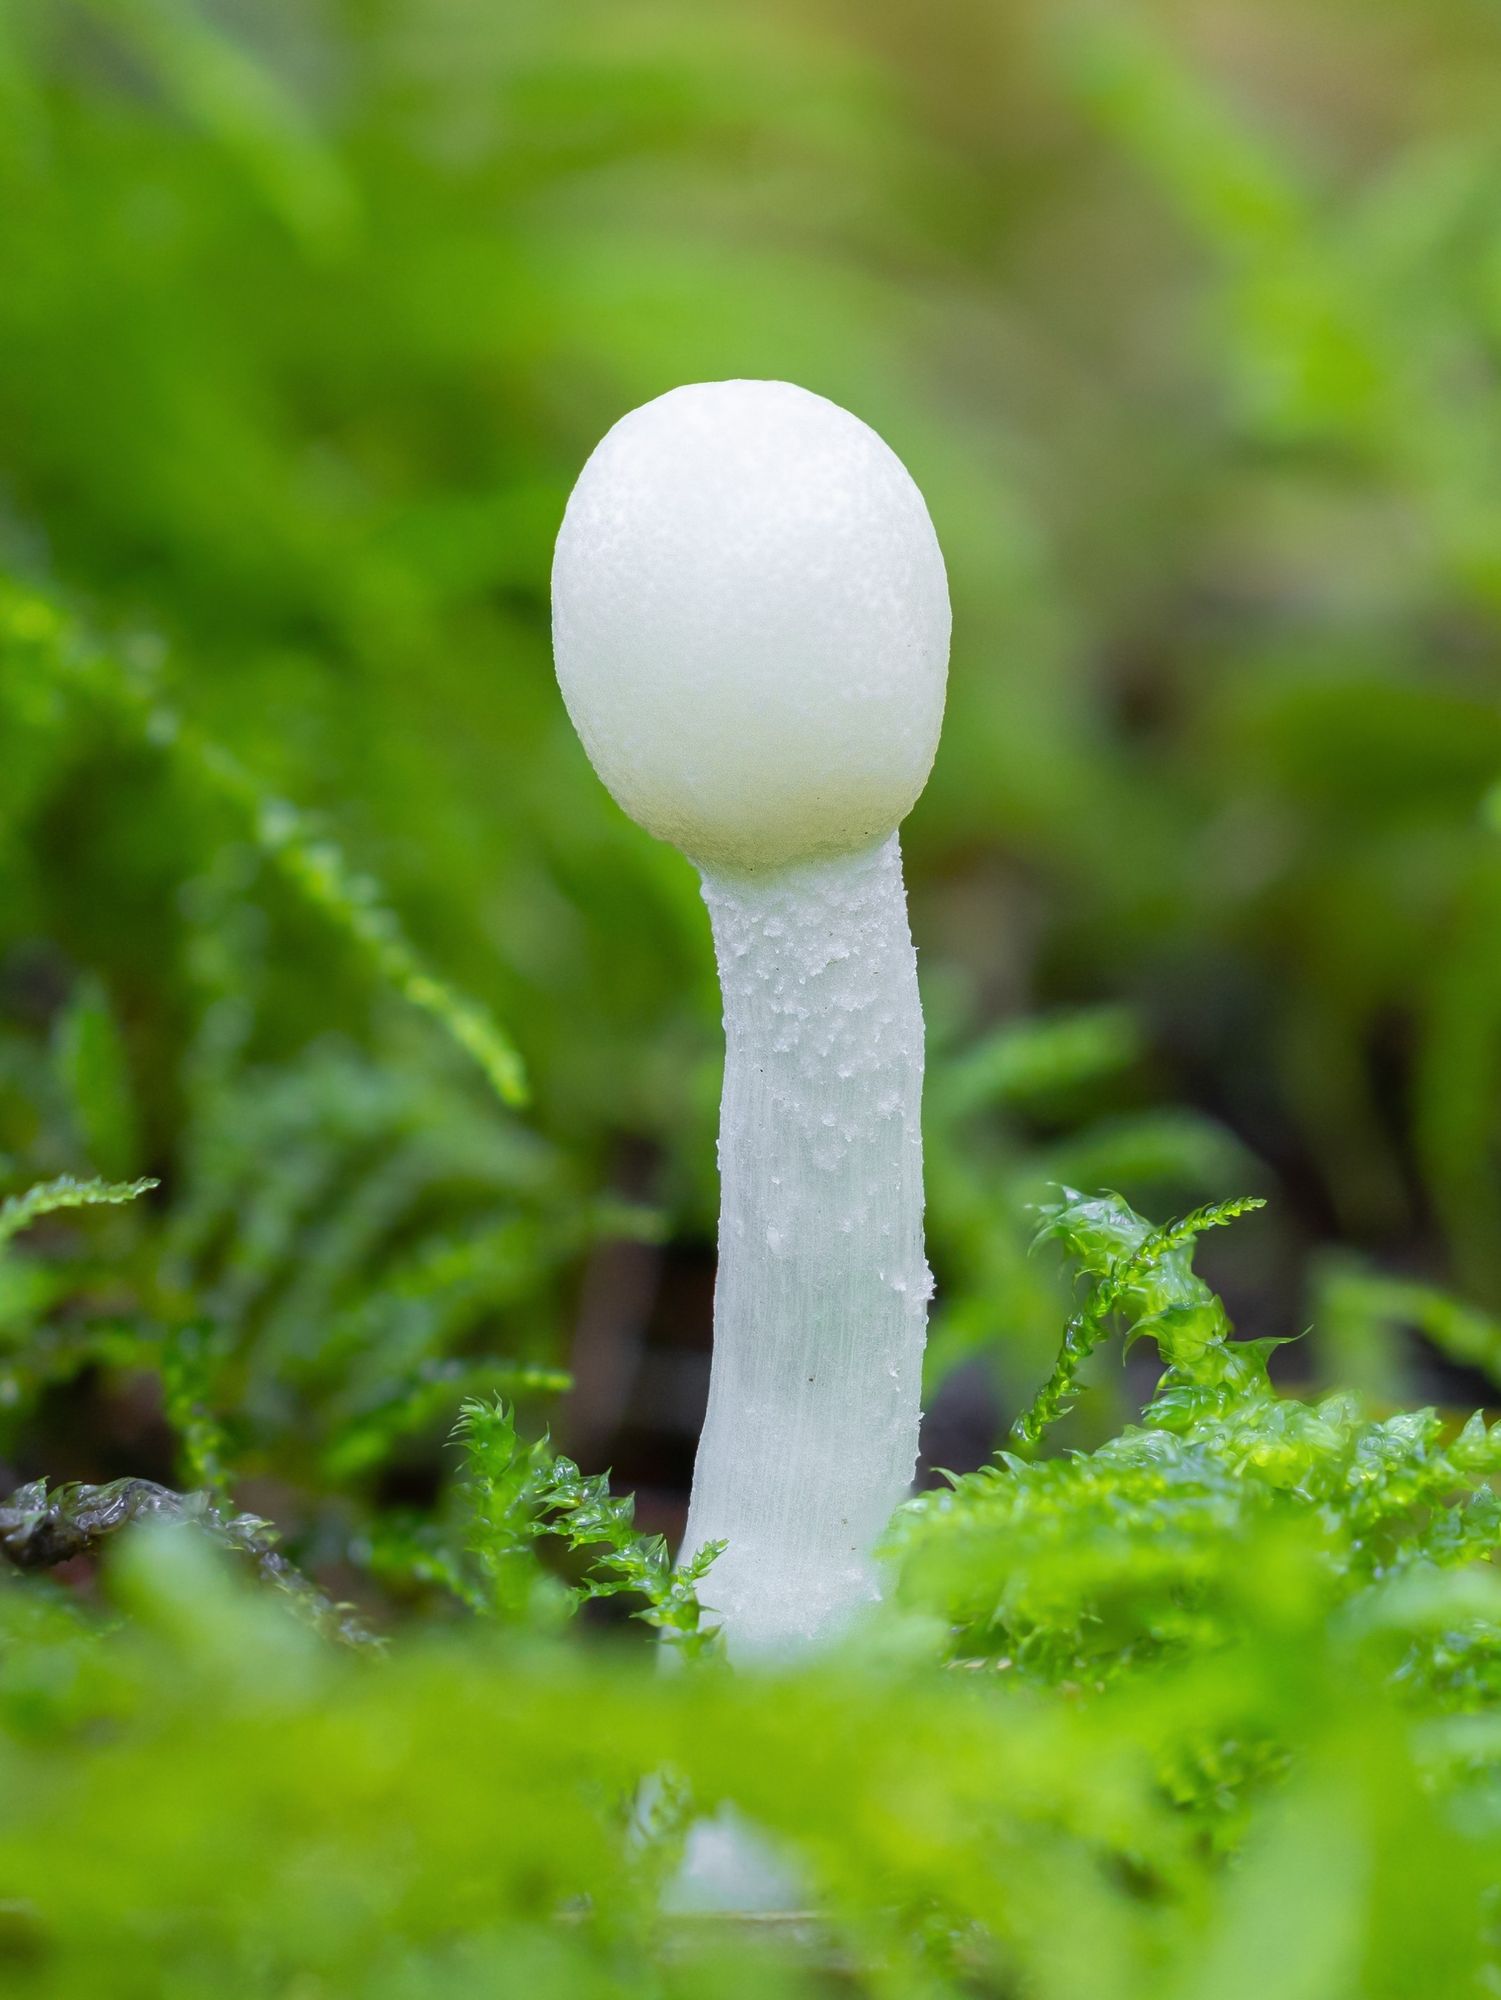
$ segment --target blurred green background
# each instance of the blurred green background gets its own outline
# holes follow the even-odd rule
[[[1246,1189],[1272,1197],[1267,1216],[1205,1249],[1246,1333],[1326,1327],[1287,1367],[1444,1396],[1441,1362],[1368,1299],[1367,1267],[1501,1300],[1501,13],[1466,0],[1104,5],[808,0],[714,9],[680,0],[5,0],[0,14],[0,1028],[0,1150],[7,1188],[56,1172],[159,1175],[162,1191],[78,1240],[68,1281],[18,1265],[0,1296],[0,1468],[20,1476],[213,1476],[219,1443],[271,1512],[341,1561],[360,1510],[430,1499],[459,1394],[529,1367],[577,1377],[551,1422],[584,1462],[644,1487],[643,1519],[679,1519],[707,1373],[719,1033],[707,928],[689,865],[623,820],[586,767],[550,673],[547,566],[564,499],[594,441],[625,410],[683,380],[786,376],[853,408],[891,441],[927,495],[950,568],[956,621],[949,714],[936,772],[903,837],[931,1031],[930,1250],[938,1274],[929,1459],[972,1465],[1046,1370],[1060,1318],[1058,1281],[1027,1259],[1027,1204],[1052,1180],[1115,1186],[1153,1214]],[[371,874],[426,965],[502,1023],[530,1076],[530,1105],[504,1109],[433,1006],[403,1004],[358,925]],[[140,1342],[157,1341],[202,1449],[178,1466]],[[1112,1363],[1073,1435],[1098,1435],[1131,1386]]]

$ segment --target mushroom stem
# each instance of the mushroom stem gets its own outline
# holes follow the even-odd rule
[[[878,1591],[872,1552],[889,1517],[909,1489],[917,1454],[922,1358],[931,1281],[924,1254],[920,1108],[924,1036],[896,833],[871,849],[753,874],[702,868],[723,993],[727,1054],[720,1129],[721,1213],[712,1376],[684,1547],[722,1538],[729,1544],[703,1586],[735,1656],[769,1652],[831,1632]]]

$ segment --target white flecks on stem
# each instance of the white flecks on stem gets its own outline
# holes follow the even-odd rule
[[[871,850],[746,878],[705,870],[704,882],[723,983],[727,1056],[720,1136],[721,1212],[712,1376],[685,1547],[723,1538],[728,1545],[702,1588],[738,1655],[776,1649],[826,1633],[878,1590],[870,1552],[910,1485],[917,1453],[922,1355],[930,1280],[923,1249],[920,1107],[924,1040],[896,835]]]

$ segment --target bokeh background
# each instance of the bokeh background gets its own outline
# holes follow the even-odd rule
[[[0,16],[0,1159],[6,1189],[54,1172],[159,1176],[148,1203],[54,1230],[48,1271],[11,1260],[0,1297],[0,1477],[209,1479],[230,1449],[239,1493],[289,1528],[298,1553],[369,1591],[385,1523],[435,1501],[460,1395],[503,1384],[584,1463],[639,1489],[644,1520],[679,1525],[708,1371],[719,1031],[707,926],[689,865],[624,821],[591,775],[557,698],[547,644],[549,554],[569,486],[593,443],[629,407],[685,379],[785,376],[851,407],[890,440],[927,494],[951,571],[956,634],[945,739],[904,843],[930,1030],[930,1233],[937,1278],[927,1461],[975,1465],[1046,1369],[1068,1302],[1046,1258],[1030,1259],[1028,1206],[1053,1182],[1117,1188],[1152,1215],[1248,1191],[1270,1206],[1203,1252],[1245,1333],[1299,1335],[1283,1376],[1447,1400],[1501,1298],[1501,13],[1477,0],[1247,0],[1118,6],[894,0],[568,0],[10,0]],[[409,1005],[359,926],[372,878],[431,971],[494,1015],[525,1061],[530,1103],[502,1105],[442,1006]],[[1134,1393],[1116,1353],[1072,1421],[1075,1442],[1103,1434]],[[143,1341],[202,1430],[192,1464],[178,1462]]]

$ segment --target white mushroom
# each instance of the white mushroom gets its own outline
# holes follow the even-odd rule
[[[722,1198],[710,1400],[696,1467],[686,1547],[721,1538],[729,1545],[703,1587],[737,1656],[778,1649],[834,1630],[879,1590],[870,1552],[915,1469],[929,1276],[923,1250],[920,1110],[923,1034],[896,829],[925,784],[941,727],[950,625],[945,569],[926,506],[902,463],[869,427],[831,402],[784,382],[733,381],[681,387],[622,418],[592,454],[569,501],[553,569],[555,663],[568,710],[599,775],[628,814],[687,853],[701,871],[723,987],[727,1056],[719,1145]]]

